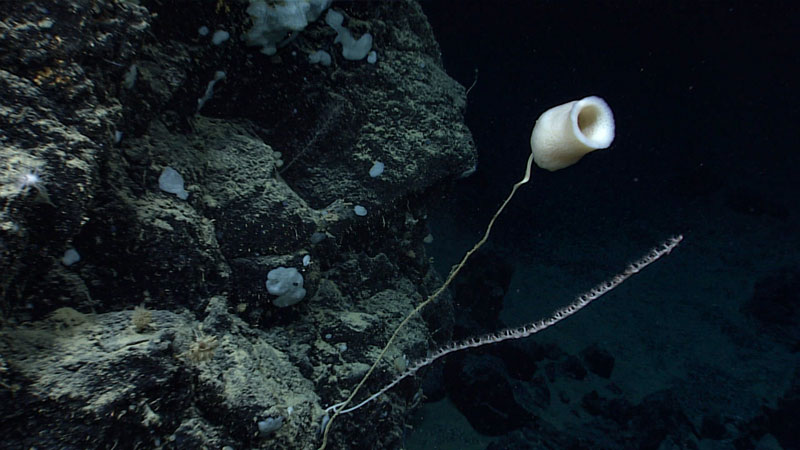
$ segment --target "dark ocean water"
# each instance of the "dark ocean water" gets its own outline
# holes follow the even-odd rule
[[[480,156],[477,174],[461,182],[433,220],[434,244],[430,247],[443,273],[478,237],[501,200],[522,176],[531,128],[540,113],[553,106],[589,95],[603,96],[615,113],[617,135],[611,149],[595,151],[574,166],[554,173],[536,169],[530,184],[522,188],[498,223],[482,263],[462,291],[487,283],[502,292],[497,325],[514,325],[536,320],[617,271],[668,236],[682,233],[686,239],[674,253],[573,318],[519,346],[552,345],[567,355],[536,360],[537,369],[522,377],[514,375],[520,361],[506,350],[486,351],[483,362],[459,361],[444,383],[457,383],[420,415],[419,431],[409,435],[409,448],[539,448],[529,434],[545,430],[565,436],[564,446],[647,448],[653,435],[662,436],[653,447],[747,448],[754,441],[767,448],[798,448],[800,442],[790,420],[797,415],[800,255],[797,124],[798,114],[798,13],[789,3],[737,2],[459,2],[431,1],[422,3],[439,41],[447,71],[466,87],[479,75],[468,99],[467,122],[476,139]],[[599,347],[614,357],[613,369],[608,377],[592,374],[563,381],[564,363],[574,357],[587,364],[587,350]],[[498,370],[495,383],[463,379],[471,364],[487,364]],[[663,435],[637,424],[639,409],[659,410],[647,422],[662,425]],[[457,405],[481,434],[476,434],[451,406]],[[484,330],[480,324],[462,322],[464,333]],[[475,389],[471,400],[462,400],[454,391]],[[527,416],[521,424],[513,423],[513,410]]]

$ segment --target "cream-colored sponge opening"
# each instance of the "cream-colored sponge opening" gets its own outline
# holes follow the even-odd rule
[[[612,112],[609,106],[603,99],[594,96],[585,98],[576,102],[571,109],[571,121],[575,129],[575,134],[588,146],[598,149],[606,148],[610,145],[614,138],[615,132],[615,126]]]

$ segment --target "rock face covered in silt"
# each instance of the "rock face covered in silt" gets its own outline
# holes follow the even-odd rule
[[[422,245],[428,197],[475,164],[474,144],[462,120],[465,104],[464,89],[444,73],[437,45],[420,7],[412,1],[336,5],[353,35],[372,34],[377,62],[344,60],[333,40],[337,33],[321,21],[313,22],[270,57],[246,46],[239,37],[249,26],[244,4],[93,2],[79,0],[15,7],[0,23],[2,161],[0,231],[2,315],[0,391],[4,441],[13,446],[108,448],[122,444],[142,448],[171,444],[181,448],[315,448],[324,407],[345,398],[403,317],[439,284]],[[412,382],[399,387],[355,420],[340,418],[331,435],[331,447],[388,448],[400,441],[405,413],[419,387]],[[451,305],[445,296],[408,325],[366,388],[372,390],[392,377],[406,362],[449,338]],[[265,284],[269,270],[291,266],[302,274],[306,296],[294,305],[277,307]],[[159,177],[168,166],[183,178],[185,195],[177,196],[159,189]],[[308,54],[326,48],[333,58],[330,67],[309,63]],[[214,45],[211,36],[220,29],[232,38]],[[369,176],[376,161],[386,168],[380,176]],[[80,260],[61,261],[67,249]],[[214,27],[207,36],[197,32],[203,26]],[[359,205],[367,215],[354,214]]]

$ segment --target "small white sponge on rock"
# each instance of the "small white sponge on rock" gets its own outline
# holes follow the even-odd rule
[[[270,294],[279,296],[272,301],[274,305],[280,307],[287,307],[299,302],[305,297],[306,291],[303,287],[304,280],[303,277],[296,268],[279,267],[270,271],[267,276],[266,285],[267,289]]]
[[[360,60],[366,57],[372,48],[373,38],[370,33],[363,34],[359,39],[355,39],[352,34],[347,28],[343,26],[343,15],[337,11],[331,9],[326,13],[325,22],[338,33],[333,43],[341,43],[343,48],[342,53],[343,57],[348,60]]]

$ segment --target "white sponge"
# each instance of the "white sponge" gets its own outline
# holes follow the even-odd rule
[[[325,22],[338,33],[333,43],[341,43],[343,47],[342,54],[345,59],[350,60],[360,60],[366,57],[372,47],[373,38],[370,33],[366,33],[356,40],[348,29],[342,25],[343,21],[343,15],[335,10],[331,9],[326,13]]]
[[[554,107],[544,112],[537,120],[532,132],[530,142],[534,160],[539,167],[552,171],[567,167],[577,162],[585,154],[595,150],[610,147],[615,135],[615,123],[611,109],[602,98],[591,96]]]
[[[287,34],[300,32],[310,23],[316,20],[324,10],[328,8],[333,0],[286,0],[279,2],[260,0],[252,0],[246,11],[252,21],[252,28],[244,35],[247,45],[262,46],[261,52],[267,55],[273,55],[277,52],[277,48],[290,41],[291,37],[287,38]]]
[[[304,281],[303,277],[296,268],[279,267],[270,271],[267,276],[266,285],[267,289],[270,294],[279,296],[272,301],[275,306],[282,307],[290,306],[302,300],[307,293],[303,286]]]

